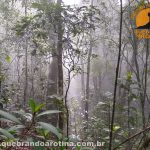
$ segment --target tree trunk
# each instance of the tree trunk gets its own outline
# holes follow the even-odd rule
[[[62,45],[63,33],[62,24],[61,15],[61,11],[59,10],[57,11],[58,17],[58,25],[57,29],[58,35],[57,39],[58,37],[57,46],[57,53],[58,57],[57,55],[58,63],[58,92],[59,96],[63,98],[63,71],[62,60],[63,44]],[[62,131],[63,130],[64,124],[63,113],[60,113],[59,118],[59,127]],[[57,4],[61,6],[62,0],[57,0]],[[59,109],[61,110],[64,108]],[[62,100],[63,102],[63,99]]]
[[[47,94],[46,105],[47,109],[53,110],[57,110],[58,109],[56,99],[50,96],[57,95],[57,87],[58,73],[57,64],[58,64],[57,58],[54,53],[54,56],[52,53],[52,59],[49,66],[48,82],[47,85],[47,92],[46,96]],[[55,126],[57,126],[58,122],[58,119],[55,118],[58,118],[58,114],[52,114],[50,120],[51,123]]]
[[[113,103],[112,112],[111,125],[110,130],[111,128],[110,133],[110,134],[109,138],[110,136],[109,146],[109,150],[112,150],[112,143],[113,135],[114,121],[115,117],[116,103],[117,90],[118,82],[119,70],[121,57],[122,43],[122,34],[123,18],[123,9],[122,0],[120,0],[120,26],[119,41],[119,49],[118,58],[116,70],[115,85],[114,90]]]
[[[91,57],[93,49],[92,40],[92,31],[91,29],[90,36],[90,47],[88,55],[87,64],[87,71],[86,86],[86,91],[85,95],[86,93],[85,98],[85,119],[87,123],[86,124],[85,129],[89,128],[88,127],[89,112],[89,103],[90,89],[90,79],[91,65]],[[91,2],[91,6],[93,6],[93,0]],[[91,15],[90,22],[92,22],[91,19],[92,21],[92,17]]]
[[[90,78],[91,64],[91,60],[92,50],[93,50],[91,42],[90,43],[90,48],[88,56],[88,60],[86,61],[88,61],[87,66],[87,72],[86,85],[86,89],[85,104],[85,120],[87,121],[86,126],[87,124],[86,128],[88,128],[88,121],[89,115],[88,117],[89,113],[88,115],[89,109],[89,99],[90,85]]]
[[[24,92],[24,96],[23,100],[24,98],[24,104],[23,102],[24,108],[27,102],[28,88],[28,42],[26,38],[25,40],[25,81]],[[27,16],[27,0],[25,2],[25,16]]]

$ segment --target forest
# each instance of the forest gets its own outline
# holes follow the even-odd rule
[[[150,0],[47,0],[0,0],[0,150],[150,150],[150,79],[150,51]]]

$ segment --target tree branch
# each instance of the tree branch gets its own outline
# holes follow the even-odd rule
[[[137,133],[131,136],[127,139],[125,140],[113,149],[114,150],[118,149],[118,148],[130,140],[143,133],[149,130],[150,130],[150,126],[148,126],[148,127]]]

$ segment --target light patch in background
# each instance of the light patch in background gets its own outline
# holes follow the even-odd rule
[[[69,5],[80,4],[81,0],[63,0],[64,4]],[[126,4],[127,0],[122,0],[123,4]],[[120,0],[117,1],[120,3]]]
[[[129,1],[125,0],[122,0],[123,5],[127,3]],[[118,1],[120,5],[120,0],[118,0]]]
[[[69,5],[79,4],[80,2],[80,0],[63,0],[64,4]]]

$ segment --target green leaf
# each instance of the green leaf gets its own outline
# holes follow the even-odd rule
[[[85,148],[81,148],[81,150],[92,150],[94,149],[87,147],[83,147]]]
[[[7,130],[0,128],[0,132],[5,136],[10,139],[14,139],[14,136],[7,131]]]
[[[24,117],[25,113],[25,111],[21,110],[17,111],[12,111],[12,113],[16,114],[22,117]]]
[[[42,10],[43,10],[43,6],[41,4],[37,3],[32,3],[31,7],[35,9]]]
[[[127,80],[130,81],[132,80],[132,72],[128,72],[127,75]]]
[[[81,146],[78,145],[77,148],[77,150],[81,150]]]
[[[17,111],[14,111],[12,112],[20,116],[20,118],[31,120],[33,115],[31,114],[33,113],[25,113],[25,111],[21,110]]]
[[[48,110],[50,111],[45,111],[37,115],[37,117],[39,117],[45,115],[57,113],[60,113],[62,111],[54,110]]]
[[[42,103],[44,104],[38,104],[40,105],[36,106],[35,111],[36,112],[40,111],[44,106],[46,104]]]
[[[44,129],[46,129],[48,131],[54,133],[60,140],[62,137],[62,135],[58,132],[57,128],[50,124],[42,122],[38,122],[38,123],[40,126],[41,127]]]
[[[12,127],[7,130],[9,131],[17,131],[17,130],[25,128],[25,126],[23,125],[14,125],[16,126],[12,126]]]
[[[3,117],[8,119],[14,122],[21,124],[20,122],[16,117],[11,114],[4,111],[0,110],[0,115],[3,116]]]
[[[0,118],[0,121],[8,124],[14,122],[10,120],[9,119],[1,118]]]
[[[39,129],[38,132],[45,137],[49,134],[49,131],[48,131],[44,129]]]
[[[113,129],[114,132],[120,129],[122,127],[118,126],[114,126]]]
[[[33,113],[35,113],[36,105],[35,101],[32,99],[29,100],[29,105]]]
[[[24,116],[27,120],[31,121],[33,117],[34,116],[30,113],[25,113]]]
[[[7,55],[5,59],[7,63],[10,63],[11,61],[11,57]]]

